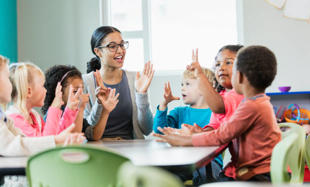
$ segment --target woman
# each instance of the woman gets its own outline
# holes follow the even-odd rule
[[[128,42],[123,40],[121,33],[118,29],[110,26],[103,26],[96,29],[93,34],[91,40],[91,48],[93,53],[96,57],[92,58],[87,65],[87,74],[83,74],[84,88],[86,93],[89,93],[90,101],[85,110],[84,115],[90,125],[95,125],[99,118],[102,110],[102,106],[96,98],[97,89],[104,89],[108,87],[116,89],[116,93],[119,93],[119,102],[115,108],[110,114],[109,118],[102,137],[110,139],[124,139],[143,138],[152,131],[153,118],[148,99],[147,91],[153,78],[154,72],[153,68],[150,62],[146,63],[142,74],[139,73],[129,72],[122,69],[126,53],[126,49],[128,48]],[[97,69],[99,72],[94,73]]]

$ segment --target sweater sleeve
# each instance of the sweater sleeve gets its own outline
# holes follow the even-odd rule
[[[201,133],[195,134],[192,137],[192,142],[194,146],[216,146],[228,143],[233,139],[240,136],[243,133],[252,125],[255,118],[256,113],[254,107],[256,106],[250,106],[245,104],[241,104],[230,119],[230,120],[225,122],[224,124],[220,125],[218,129]]]
[[[58,108],[54,107],[49,107],[47,114],[46,122],[44,126],[43,132],[43,136],[54,135],[56,135],[57,134],[59,130],[59,126],[62,113],[62,110]],[[42,119],[43,122],[42,125],[44,122]]]
[[[88,93],[90,101],[88,102],[84,111],[84,118],[87,120],[88,124],[93,126],[96,125],[99,120],[103,109],[102,105],[98,103],[97,98],[95,94],[96,88],[95,80],[94,79],[93,72],[91,72],[91,73],[83,75],[84,89],[84,93]]]
[[[55,141],[53,136],[39,137],[23,137],[22,134],[15,134],[14,131],[11,131],[5,122],[1,121],[0,124],[0,155],[5,156],[25,156],[30,155],[49,148],[55,147]],[[13,128],[15,127],[10,127]]]
[[[78,109],[76,110],[71,110],[70,108],[66,107],[60,120],[59,128],[57,134],[61,133],[64,130],[68,127],[73,123],[74,123],[74,122],[76,118],[78,113]]]
[[[167,109],[163,111],[159,110],[159,106],[158,105],[156,113],[154,118],[153,131],[157,133],[161,133],[158,129],[158,127],[164,128],[162,127],[168,127],[179,128],[178,125],[179,117],[178,113],[177,108],[174,109],[170,111],[169,115],[167,115],[167,112],[168,108],[165,108]]]
[[[145,94],[138,93],[136,92],[135,94],[136,98],[137,110],[137,114],[138,124],[139,124],[141,129],[142,129],[143,134],[147,135],[148,134],[152,131],[153,123],[153,115],[151,111],[147,93]]]

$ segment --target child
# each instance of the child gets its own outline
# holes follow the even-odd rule
[[[71,132],[74,127],[74,125],[71,126],[57,136],[35,137],[33,138],[24,136],[19,129],[15,128],[13,122],[7,118],[0,107],[0,156],[24,156],[36,153],[45,149],[55,147],[55,145],[63,144],[68,143],[75,143],[79,144],[83,142],[85,138],[81,133],[77,133],[73,134]],[[10,102],[11,98],[12,86],[9,77],[8,60],[1,56],[0,57],[0,85],[1,83],[0,92],[0,104],[5,105]]]
[[[59,82],[62,88],[61,92],[64,94],[62,96],[63,104],[61,108],[63,111],[68,102],[68,98],[70,90],[68,85],[72,85],[73,91],[74,93],[84,89],[82,77],[81,72],[77,68],[73,66],[59,65],[55,65],[47,70],[45,74],[46,80],[45,85],[44,85],[47,90],[47,92],[43,107],[42,106],[42,111],[46,116],[48,109],[51,105],[55,96],[55,91],[57,88],[57,83]],[[77,131],[82,132],[82,127],[88,140],[99,140],[104,132],[108,118],[110,113],[115,107],[118,102],[118,95],[119,94],[115,95],[115,88],[107,92],[106,93],[103,89],[99,89],[100,92],[103,93],[104,97],[101,97],[100,93],[97,93],[97,98],[102,102],[103,108],[100,119],[95,126],[90,126],[87,122],[83,117],[84,110],[89,100],[88,94],[80,94],[80,100],[79,111],[77,117],[74,122],[77,128]]]
[[[62,112],[60,108],[62,104],[62,96],[60,83],[56,90],[56,94],[53,103],[49,109],[49,113],[45,124],[40,114],[33,109],[35,107],[42,107],[46,93],[46,89],[44,87],[45,78],[43,73],[39,67],[31,63],[19,63],[10,66],[10,76],[13,86],[12,99],[13,97],[13,106],[10,106],[6,114],[13,120],[16,127],[20,128],[25,135],[33,137],[38,136],[54,135],[58,134],[72,124],[74,121],[78,112],[79,96],[82,90],[75,94],[73,94],[71,88],[70,98],[62,118]]]
[[[196,51],[196,55],[193,50],[193,56],[192,58],[193,62],[187,69],[193,71],[198,78],[199,82],[199,90],[204,97],[208,105],[212,111],[210,122],[208,125],[202,128],[197,125],[192,126],[186,124],[182,125],[182,130],[175,130],[179,133],[183,133],[188,134],[206,131],[216,129],[224,122],[230,119],[231,116],[234,112],[243,98],[243,96],[235,92],[235,91],[232,87],[231,78],[232,72],[232,68],[237,52],[244,46],[240,45],[226,45],[221,48],[215,58],[215,84],[213,85],[207,80],[202,71],[200,65],[198,61],[198,48]],[[214,85],[215,89],[212,89]]]
[[[237,93],[243,94],[245,98],[234,113],[229,120],[220,125],[218,129],[206,132],[199,133],[191,135],[185,135],[173,134],[167,129],[160,129],[164,135],[158,134],[154,135],[162,138],[162,141],[166,141],[173,145],[193,146],[217,146],[232,142],[231,147],[231,154],[234,155],[232,162],[225,169],[225,173],[220,176],[219,181],[240,180],[263,181],[270,181],[270,164],[272,151],[274,147],[281,139],[281,133],[274,115],[273,108],[269,100],[269,97],[264,94],[266,88],[270,86],[276,74],[277,68],[277,64],[275,56],[268,48],[261,46],[251,46],[245,48],[238,52],[237,58],[233,68],[232,82],[233,86]]]
[[[167,106],[171,101],[181,99],[178,97],[176,97],[172,94],[169,82],[165,84],[165,89],[164,98],[161,104],[158,106],[156,114],[154,118],[154,124],[153,128],[154,132],[159,133],[158,127],[164,128],[165,127],[170,127],[180,129],[182,124],[187,124],[192,125],[196,124],[203,128],[209,122],[211,115],[211,111],[207,104],[204,97],[199,91],[199,82],[195,76],[193,71],[185,70],[183,76],[181,87],[182,86],[181,90],[184,104],[188,105],[190,106],[178,107],[175,108],[170,111],[169,115],[167,115]],[[202,168],[197,171],[193,173],[194,179],[193,177],[194,184],[199,184],[201,180],[213,180],[219,173],[222,169],[222,158],[220,154],[210,165],[208,165],[206,169]],[[206,76],[207,80],[212,84],[214,79],[214,74],[210,69],[202,68],[203,75]],[[199,176],[203,178],[197,177]]]
[[[170,111],[169,115],[167,115],[167,106],[171,101],[175,100],[179,100],[181,98],[173,96],[171,90],[169,82],[165,84],[164,92],[164,98],[161,104],[158,106],[154,120],[153,130],[159,134],[158,127],[167,127],[180,128],[183,123],[194,125],[195,123],[202,127],[209,123],[211,112],[203,96],[197,90],[199,89],[198,85],[198,81],[193,72],[186,69],[183,74],[183,78],[181,86],[182,86],[181,90],[183,98],[183,103],[190,106],[181,107],[177,107]],[[206,76],[211,84],[214,78],[214,73],[210,70],[204,68],[202,73]]]

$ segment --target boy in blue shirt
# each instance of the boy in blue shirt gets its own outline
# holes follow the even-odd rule
[[[167,116],[168,109],[167,105],[171,102],[175,100],[180,100],[180,98],[173,96],[170,86],[170,83],[165,83],[164,94],[164,99],[158,107],[154,119],[153,129],[155,133],[160,133],[158,127],[165,128],[163,127],[181,128],[182,124],[188,124],[192,125],[197,124],[202,128],[209,123],[211,115],[211,110],[208,106],[204,98],[200,93],[198,85],[198,81],[192,71],[184,70],[183,77],[181,87],[182,97],[184,104],[189,106],[183,106],[177,107],[171,110]],[[205,75],[209,80],[212,83],[214,79],[214,74],[210,69],[202,68]]]
[[[158,107],[154,118],[153,129],[155,133],[161,133],[158,129],[158,127],[165,128],[163,127],[181,128],[182,124],[197,125],[202,128],[209,123],[212,111],[208,106],[203,96],[200,92],[199,86],[199,82],[195,76],[194,71],[185,70],[183,74],[182,82],[181,87],[182,96],[183,102],[188,106],[183,106],[177,107],[171,110],[167,116],[167,112],[168,110],[167,105],[174,100],[178,100],[181,98],[173,96],[170,86],[170,83],[165,83],[164,94],[164,99]],[[207,166],[199,169],[193,173],[193,184],[199,184],[207,182],[213,182],[217,177],[222,169],[223,164],[221,155],[219,155]],[[204,74],[208,79],[212,84],[215,79],[214,74],[210,69],[202,68]],[[187,180],[189,178],[186,176],[180,176],[183,180]]]

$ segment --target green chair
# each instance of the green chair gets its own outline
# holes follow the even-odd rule
[[[30,187],[84,187],[88,186],[95,187],[111,187],[116,186],[117,178],[117,173],[121,165],[130,159],[128,159],[116,153],[107,150],[86,146],[69,146],[65,147],[59,147],[47,150],[30,157],[27,163],[26,174]]]
[[[308,166],[309,169],[310,167],[310,137],[309,134],[306,140],[305,147],[305,156],[306,162]]]
[[[160,168],[155,167],[141,166],[135,166],[128,162],[125,162],[121,167],[118,174],[118,187],[181,187],[185,186],[182,183],[179,178],[178,178],[174,175]]]
[[[274,148],[271,159],[271,167],[270,165],[272,184],[290,183],[303,183],[304,172],[305,160],[305,154],[304,150],[305,146],[305,133],[304,129],[300,126],[296,124],[292,123],[283,123],[278,125],[281,127],[286,127],[290,129],[282,133],[282,139]],[[288,167],[292,173],[290,175],[288,172]]]

